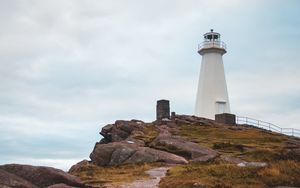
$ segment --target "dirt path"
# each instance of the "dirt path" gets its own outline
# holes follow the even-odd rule
[[[170,167],[161,167],[157,168],[151,169],[145,172],[150,175],[150,179],[143,180],[139,180],[135,181],[132,183],[125,185],[124,185],[119,188],[157,188],[160,181],[162,177],[164,177],[167,171]]]

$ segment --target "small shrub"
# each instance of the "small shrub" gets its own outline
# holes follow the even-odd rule
[[[213,149],[221,150],[238,151],[244,151],[244,146],[239,144],[235,144],[228,142],[222,142],[220,143],[214,143],[213,145]]]

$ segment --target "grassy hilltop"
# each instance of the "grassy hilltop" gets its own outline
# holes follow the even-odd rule
[[[187,164],[181,164],[173,165],[168,171],[165,177],[159,182],[159,187],[164,188],[187,187],[265,187],[288,186],[300,186],[300,140],[287,136],[244,125],[237,126],[217,123],[213,120],[201,119],[190,116],[179,116],[171,121],[162,122],[144,123],[141,129],[131,132],[131,138],[144,141],[146,146],[155,148],[185,157],[190,162]],[[117,187],[127,182],[131,182],[135,180],[149,178],[145,171],[152,168],[167,165],[164,163],[156,162],[154,163],[143,163],[127,164],[108,166],[97,166],[90,163],[70,172],[79,177],[88,185],[95,187]],[[218,155],[206,161],[195,161],[182,149],[173,145],[165,144],[153,145],[154,140],[161,134],[162,130],[161,125],[165,125],[173,138],[179,138],[189,142],[193,142],[203,147],[216,151]],[[267,164],[263,166],[237,166],[242,162],[261,162]]]
[[[183,137],[216,150],[220,153],[235,157],[248,161],[267,162],[268,166],[263,168],[259,167],[238,167],[235,163],[226,161],[219,158],[213,160],[205,163],[190,163],[186,165],[176,166],[169,171],[167,177],[164,178],[160,184],[160,187],[195,187],[203,185],[210,187],[263,187],[284,185],[295,186],[300,186],[300,160],[289,150],[291,139],[288,137],[280,134],[263,131],[259,129],[248,127],[216,125],[212,126],[180,125],[178,134]]]

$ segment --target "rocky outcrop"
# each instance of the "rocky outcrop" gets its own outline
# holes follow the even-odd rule
[[[168,127],[166,126],[160,126],[159,128],[160,132],[159,136],[150,144],[151,147],[162,150],[182,156],[189,160],[202,162],[210,160],[218,156],[217,152],[211,149],[201,146],[198,144],[188,141],[185,140],[180,137],[176,136],[172,136],[170,132],[168,131]]]
[[[126,139],[131,135],[134,130],[138,130],[143,129],[145,123],[143,121],[137,120],[126,121],[122,120],[118,120],[114,123],[116,124],[109,124],[103,127],[100,133],[100,134],[105,138],[101,140],[101,143],[117,142],[122,141]]]
[[[90,156],[92,163],[101,166],[117,165],[124,164],[136,163],[151,162],[162,162],[176,164],[184,164],[188,162],[182,157],[166,152],[154,149],[147,147],[141,147],[137,145],[124,142],[113,142],[108,144],[96,144],[94,149]]]
[[[5,188],[15,187],[22,188],[36,188],[38,187],[29,182],[13,174],[0,169],[0,187]]]
[[[194,116],[178,115],[174,115],[171,120],[165,120],[155,121],[151,123],[144,123],[143,121],[135,120],[128,121],[120,120],[117,121],[113,124],[109,124],[103,127],[100,133],[104,138],[96,144],[93,151],[90,155],[91,161],[94,164],[101,166],[106,166],[132,163],[147,162],[155,162],[178,163],[180,164],[187,163],[187,160],[198,161],[207,161],[216,158],[219,154],[213,150],[171,134],[169,130],[171,129],[176,130],[180,125],[184,124],[188,125],[192,124],[203,125],[213,125],[214,121]],[[149,133],[149,129],[153,133],[154,128],[158,132],[155,134]],[[151,139],[149,139],[149,135],[151,135]],[[70,170],[74,170],[75,166]]]
[[[5,173],[5,172],[14,175],[12,176],[8,176],[4,174],[6,178],[7,177],[14,178],[19,182],[23,183],[21,180],[24,180],[24,186],[26,182],[29,186],[30,184],[34,185],[30,187],[47,187],[53,185],[62,183],[68,186],[79,187],[85,187],[81,181],[80,180],[80,179],[61,170],[50,167],[33,166],[27,165],[14,164],[10,164],[8,165],[4,165],[0,166],[0,170]],[[0,180],[0,186],[2,182]],[[5,182],[4,179],[3,182]]]

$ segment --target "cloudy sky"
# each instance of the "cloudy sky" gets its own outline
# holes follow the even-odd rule
[[[238,115],[251,117],[267,121],[283,127],[300,128],[300,1],[296,0],[177,0],[88,0],[0,0],[0,164],[16,162],[58,167],[66,170],[77,161],[87,159],[95,143],[100,140],[99,132],[101,127],[118,119],[140,119],[151,122],[155,117],[155,104],[157,99],[170,99],[172,111],[182,114],[193,114],[201,57],[197,52],[197,44],[202,41],[203,34],[213,28],[222,35],[222,40],[227,43],[228,53],[224,55],[224,61],[232,112]]]

